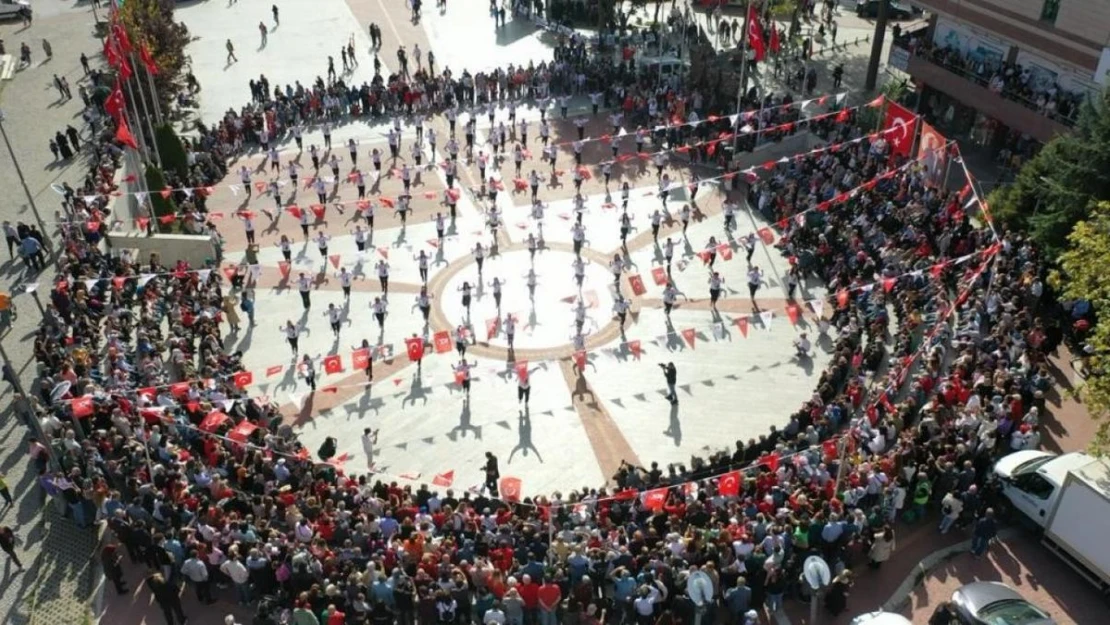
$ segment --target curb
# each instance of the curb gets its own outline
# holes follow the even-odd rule
[[[931,571],[939,565],[957,556],[970,550],[971,540],[969,539],[929,554],[920,561],[910,572],[890,598],[882,604],[882,610],[890,612],[896,612],[908,602],[911,594]],[[1018,535],[1019,530],[1015,528],[1002,528],[995,539],[999,541]]]

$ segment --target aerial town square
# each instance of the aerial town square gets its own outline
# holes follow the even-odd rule
[[[1110,549],[1096,528],[1110,512],[1110,377],[1103,362],[1110,340],[1099,313],[1110,301],[1102,276],[1110,263],[1109,8],[1097,0],[667,0],[227,0],[0,0],[0,213],[10,257],[0,268],[0,353],[4,416],[0,440],[0,622],[19,624],[431,625],[676,624],[1028,625],[1100,623],[1110,579]]]

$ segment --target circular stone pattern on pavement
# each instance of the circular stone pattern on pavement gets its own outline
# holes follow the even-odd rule
[[[503,283],[500,316],[502,321],[510,314],[516,318],[515,349],[546,349],[570,346],[576,330],[576,308],[580,300],[587,310],[582,331],[589,339],[612,321],[613,296],[612,292],[613,280],[608,268],[584,257],[585,277],[580,290],[575,277],[575,255],[571,252],[547,250],[538,252],[533,262],[528,251],[516,250],[485,259],[480,282],[476,263],[472,258],[463,262],[469,263],[455,273],[436,295],[443,313],[452,326],[467,324],[467,314],[462,303],[462,289],[465,282],[473,288],[469,322],[478,340],[494,347],[507,349],[508,343],[502,323],[492,337],[489,333],[489,325],[499,316],[491,284],[496,277]],[[531,293],[527,283],[530,268],[536,275],[536,287]]]

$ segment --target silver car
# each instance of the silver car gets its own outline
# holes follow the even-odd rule
[[[1044,611],[1025,600],[1016,590],[1002,583],[985,581],[971,583],[961,587],[953,593],[952,600],[956,607],[961,623],[968,625],[1057,625]]]

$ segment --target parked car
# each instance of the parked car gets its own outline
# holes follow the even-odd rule
[[[998,582],[983,581],[967,584],[957,589],[951,597],[962,625],[1056,625],[1055,621],[1044,611],[1027,601],[1013,588]]]
[[[912,625],[911,621],[900,615],[894,613],[879,611],[869,613],[860,615],[852,619],[849,625]]]
[[[901,4],[895,0],[886,0],[888,5],[887,16],[890,19],[910,19],[921,12],[919,9]],[[867,18],[876,18],[878,15],[880,0],[857,0],[856,7],[857,16]]]

